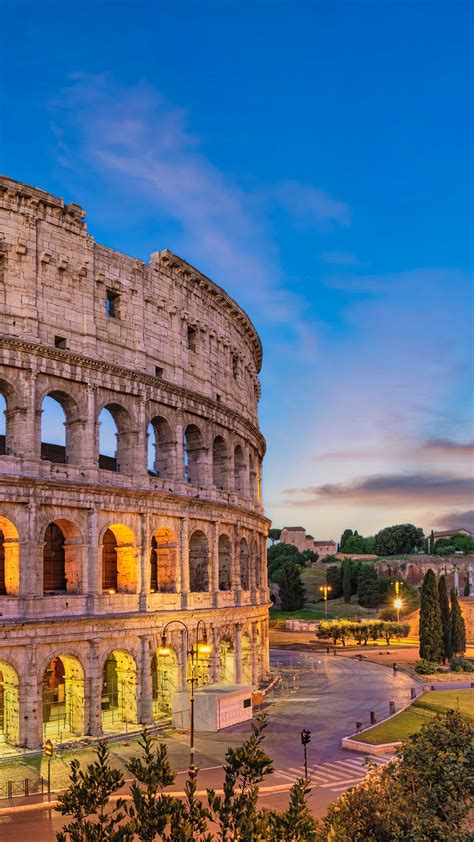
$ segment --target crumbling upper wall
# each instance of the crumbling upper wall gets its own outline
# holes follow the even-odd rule
[[[86,232],[85,212],[80,206],[5,177],[0,177],[0,332],[52,347],[62,338],[68,350],[147,373],[186,387],[223,403],[255,421],[260,388],[258,377],[262,354],[260,340],[248,317],[222,289],[184,261],[167,250],[153,253],[149,265],[99,244]],[[113,317],[107,311],[107,295],[116,295],[116,311]]]

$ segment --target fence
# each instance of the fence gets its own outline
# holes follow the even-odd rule
[[[45,781],[42,776],[35,778],[27,778],[0,782],[0,799],[11,799],[15,797],[26,796],[36,794],[43,794],[45,786]]]

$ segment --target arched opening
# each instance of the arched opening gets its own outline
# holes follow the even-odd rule
[[[242,684],[252,684],[252,649],[250,637],[246,632],[242,636],[242,644],[241,648],[242,654]]]
[[[244,456],[242,448],[240,445],[236,445],[234,452],[234,487],[236,492],[241,495],[244,493],[244,483],[245,467]]]
[[[15,411],[18,403],[15,390],[11,384],[0,378],[0,455],[21,455],[24,450],[24,437],[22,434],[22,429],[21,416]]]
[[[47,594],[51,593],[66,592],[67,588],[66,574],[65,551],[64,547],[65,541],[65,537],[60,527],[55,523],[50,523],[47,527],[44,535],[43,558],[43,593]]]
[[[166,419],[158,416],[153,418],[148,427],[148,470],[150,474],[162,478],[173,478],[175,472],[174,468],[176,443],[170,426]]]
[[[19,534],[14,524],[4,516],[0,515],[0,594],[5,594],[13,596],[17,596],[19,592]]]
[[[184,477],[190,483],[199,486],[204,486],[205,482],[205,462],[206,450],[202,433],[196,425],[191,424],[186,427],[184,435]]]
[[[240,550],[239,554],[240,566],[240,582],[242,590],[248,590],[250,587],[249,564],[249,550],[247,542],[243,537],[240,542]]]
[[[55,736],[61,739],[68,736],[84,734],[84,673],[81,665],[77,657],[67,654],[61,654],[50,661],[43,675],[43,732],[45,738]]]
[[[128,412],[118,404],[110,403],[103,407],[98,417],[99,429],[99,468],[105,470],[126,473],[131,473],[133,468],[133,453],[136,442],[131,429],[131,420]]]
[[[153,592],[160,592],[171,593],[176,591],[177,544],[176,536],[171,529],[164,527],[160,527],[155,532],[152,538],[152,543],[150,564],[151,568],[150,589]]]
[[[227,445],[223,437],[219,435],[214,438],[213,447],[213,485],[217,488],[224,490],[228,488],[228,454]]]
[[[163,716],[171,715],[172,711],[172,701],[173,693],[177,692],[179,685],[179,668],[176,653],[170,649],[170,654],[165,656],[159,654],[159,650],[153,655],[151,663],[152,685],[152,703],[153,719],[156,720]]]
[[[117,593],[135,593],[137,585],[136,557],[134,535],[130,528],[122,524],[112,524],[105,530],[102,540],[102,591],[110,594]]]
[[[53,392],[44,397],[41,407],[41,459],[64,465],[67,461],[67,442],[66,425],[67,419],[65,407],[68,402],[66,396],[58,392]]]
[[[189,568],[190,592],[205,592],[209,590],[209,548],[207,536],[200,530],[196,530],[192,535],[189,542]]]
[[[232,642],[229,638],[225,637],[221,640],[220,647],[220,656],[219,679],[221,683],[230,684],[235,684],[235,664],[234,651]]]
[[[222,535],[219,537],[218,548],[219,578],[219,590],[223,591],[227,591],[231,590],[232,584],[232,545],[228,535]]]
[[[0,743],[6,743],[15,746],[19,745],[20,741],[19,728],[19,684],[18,675],[15,669],[4,661],[0,661]]]
[[[253,454],[249,452],[249,493],[250,499],[255,500],[257,496],[257,475],[255,461]]]
[[[123,726],[127,728],[129,724],[137,724],[137,668],[135,660],[129,652],[122,650],[114,650],[108,655],[103,668],[103,681],[101,701],[102,715],[102,722],[104,730],[121,730]]]

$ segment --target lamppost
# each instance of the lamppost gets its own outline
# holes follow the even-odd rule
[[[326,584],[327,585],[320,586],[319,590],[323,593],[325,605],[325,618],[327,621],[327,609],[328,593],[331,592],[332,588],[331,586]]]
[[[158,655],[166,657],[171,655],[171,650],[167,642],[166,632],[170,625],[174,624],[178,624],[184,628],[186,635],[186,645],[187,655],[190,660],[190,673],[187,679],[190,690],[190,750],[189,775],[191,779],[197,776],[197,768],[194,762],[194,704],[195,698],[194,689],[195,685],[198,681],[197,667],[199,655],[211,654],[212,650],[212,645],[208,642],[207,635],[206,623],[201,619],[196,626],[196,648],[190,642],[190,633],[188,628],[185,623],[179,620],[171,620],[164,626],[162,635],[161,644],[158,650]],[[199,629],[202,624],[203,628],[203,637],[201,643],[199,640]]]
[[[403,604],[401,597],[399,596],[400,586],[400,582],[396,580],[395,585],[395,595],[394,606],[397,611],[397,621],[399,624],[400,618],[400,610]]]

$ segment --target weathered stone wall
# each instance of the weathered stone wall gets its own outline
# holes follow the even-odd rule
[[[130,721],[152,722],[151,666],[164,625],[175,618],[186,623],[193,641],[202,619],[215,646],[209,667],[210,678],[219,681],[221,647],[232,660],[234,681],[250,676],[256,685],[268,674],[268,586],[266,574],[266,537],[268,529],[261,502],[260,479],[265,443],[257,424],[261,343],[247,316],[223,290],[167,250],[152,255],[149,266],[97,244],[87,233],[83,209],[36,189],[0,177],[0,390],[6,401],[6,437],[0,448],[0,532],[3,541],[5,593],[0,595],[0,678],[11,689],[9,740],[32,748],[43,740],[42,696],[45,671],[52,658],[61,657],[66,665],[66,685],[76,696],[75,732],[100,735],[104,663],[110,652],[119,652],[117,671],[132,697]],[[45,537],[49,524],[57,524],[64,537],[66,588],[44,592]],[[65,410],[66,444],[64,452],[41,441],[42,403],[49,394]],[[99,457],[99,413],[108,406],[117,425],[117,462]],[[104,537],[108,529],[114,534],[118,570],[116,587],[103,589]],[[181,681],[185,681],[186,645],[177,625],[169,630]],[[153,423],[156,453],[155,472],[147,470],[148,423]],[[112,303],[107,311],[107,294],[119,296]],[[152,577],[157,562],[161,573]]]

